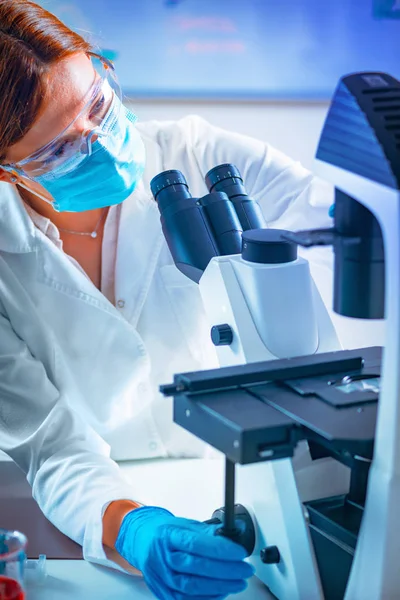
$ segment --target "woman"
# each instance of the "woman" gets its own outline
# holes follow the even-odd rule
[[[261,142],[217,129],[195,116],[176,122],[135,124],[135,117],[121,104],[119,87],[111,65],[93,53],[91,46],[38,5],[26,0],[0,0],[0,196],[0,347],[1,447],[26,471],[35,498],[46,515],[61,531],[83,545],[85,558],[109,565],[104,548],[116,549],[121,557],[141,571],[157,598],[220,598],[243,589],[252,569],[243,560],[243,551],[230,541],[213,536],[213,530],[199,523],[179,519],[158,507],[139,507],[137,493],[123,478],[114,460],[174,456],[200,456],[205,447],[172,424],[171,404],[158,396],[158,384],[170,381],[174,372],[205,368],[215,361],[197,287],[176,270],[161,231],[157,207],[149,192],[150,179],[169,167],[184,171],[194,195],[206,194],[204,175],[212,166],[233,161],[242,173],[250,196],[261,203],[268,225],[292,228],[327,225],[326,208],[316,209],[312,199],[318,185],[310,174]]]

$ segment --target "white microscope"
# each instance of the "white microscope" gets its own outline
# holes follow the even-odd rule
[[[400,478],[399,358],[400,354],[400,243],[399,239],[400,137],[400,83],[385,74],[364,73],[342,78],[335,93],[317,151],[317,172],[337,186],[334,229],[295,233],[265,229],[259,206],[247,196],[239,172],[230,164],[211,169],[206,178],[210,195],[194,200],[182,175],[175,170],[160,174],[152,181],[152,190],[160,208],[163,230],[178,269],[199,283],[221,369],[176,375],[172,385],[161,386],[164,394],[174,396],[174,421],[226,454],[225,509],[214,513],[214,521],[223,523],[219,532],[246,546],[258,576],[279,600],[371,600],[400,598]],[[297,256],[297,245],[334,244],[335,256],[334,307],[337,313],[356,318],[388,318],[389,324],[381,371],[381,348],[341,351],[332,323],[311,277],[307,262]]]

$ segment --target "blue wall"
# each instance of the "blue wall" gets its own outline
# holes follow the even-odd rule
[[[43,0],[42,4],[93,41],[109,55],[113,56],[124,92],[132,97],[155,96],[168,97],[329,99],[340,76],[360,70],[385,71],[400,79],[400,21],[380,18],[390,13],[390,8],[400,4],[398,0]]]

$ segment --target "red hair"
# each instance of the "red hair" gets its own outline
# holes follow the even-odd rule
[[[91,46],[78,34],[70,29],[52,14],[30,0],[0,0],[0,161],[4,159],[7,149],[22,139],[32,126],[39,115],[46,88],[46,75],[50,67],[57,62],[79,52],[91,52]]]

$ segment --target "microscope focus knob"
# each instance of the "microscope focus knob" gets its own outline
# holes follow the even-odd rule
[[[265,564],[278,564],[280,561],[280,554],[279,549],[275,546],[271,546],[265,548],[260,551],[260,555],[261,561]]]
[[[211,332],[211,337],[212,341],[215,346],[227,345],[231,345],[233,340],[233,331],[231,327],[227,324],[217,325],[212,327]]]
[[[256,540],[256,531],[252,517],[247,509],[242,505],[236,503],[234,507],[235,523],[236,528],[233,535],[228,537],[233,541],[241,545],[246,549],[248,556],[251,556],[254,552]],[[225,508],[220,508],[213,513],[212,519],[204,522],[211,525],[223,525],[225,518]],[[216,530],[216,535],[224,535],[223,529],[222,527]]]
[[[244,231],[242,235],[242,256],[243,260],[254,263],[263,264],[282,264],[292,262],[297,259],[297,245],[293,242],[287,240],[283,237],[288,231],[275,229],[254,229],[252,230]]]

